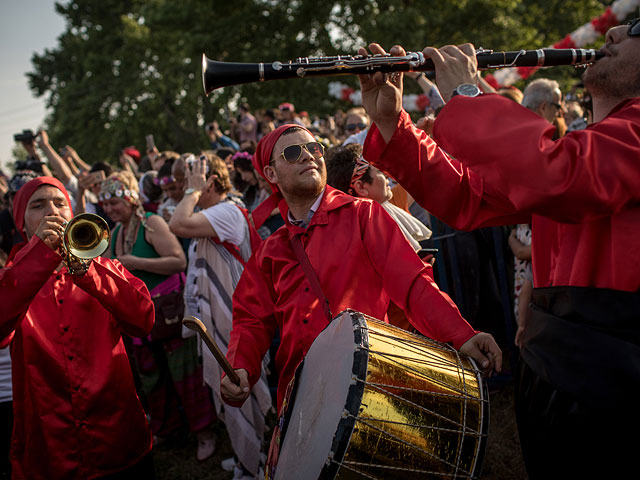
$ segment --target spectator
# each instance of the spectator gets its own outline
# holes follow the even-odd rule
[[[182,339],[179,328],[173,338],[154,340],[154,331],[143,341],[133,341],[132,350],[141,381],[141,388],[147,400],[152,429],[156,443],[176,433],[182,423],[178,407],[182,405],[191,430],[197,434],[198,440],[197,458],[203,460],[211,456],[215,449],[215,438],[210,428],[215,416],[208,389],[202,385],[202,367],[198,358],[197,342],[194,337]],[[166,222],[158,215],[143,211],[136,180],[126,172],[113,173],[102,185],[100,196],[107,214],[118,224],[113,230],[110,251],[111,256],[118,259],[127,268],[147,285],[153,297],[167,294],[180,289],[186,264],[185,255],[177,239],[170,231]]]
[[[78,200],[75,212],[77,214],[86,212],[96,214],[102,217],[108,224],[110,228],[113,228],[114,224],[104,211],[98,199],[101,184],[112,172],[112,166],[103,162],[96,162],[87,173],[83,171],[78,174],[78,192],[77,196]]]
[[[186,313],[201,318],[221,350],[226,353],[231,327],[231,298],[244,267],[259,239],[251,235],[252,228],[247,215],[228,196],[231,184],[225,164],[219,157],[210,154],[201,156],[186,172],[187,189],[171,220],[171,230],[177,235],[194,239],[190,245],[185,297]],[[222,371],[212,354],[204,350],[204,378],[214,391],[214,400],[218,416],[226,425],[238,463],[237,468],[238,476],[244,474],[257,475],[262,462],[260,456],[265,425],[265,416],[271,407],[271,399],[264,372],[259,375],[260,379],[254,391],[255,395],[241,409],[223,408],[219,390]],[[202,209],[198,212],[193,212],[196,206]]]
[[[278,124],[280,125],[293,123],[298,125],[303,126],[303,123],[297,114],[296,115],[294,104],[287,102],[282,102],[278,107],[281,114],[281,120]]]
[[[350,144],[346,146],[336,148],[327,155],[327,183],[331,186],[356,197],[365,198],[378,202],[396,222],[404,235],[416,252],[422,248],[419,242],[430,238],[431,232],[424,224],[405,211],[390,203],[393,194],[389,186],[388,180],[382,172],[367,162],[362,156],[362,146],[358,144]]]
[[[22,241],[23,238],[21,234],[16,228],[13,216],[13,199],[20,188],[33,179],[39,176],[36,172],[28,170],[22,170],[15,173],[8,183],[8,190],[4,197],[8,206],[0,212],[0,232],[1,240],[0,247],[7,258],[13,247]]]
[[[173,166],[175,162],[172,160],[166,162],[161,168],[155,180],[156,184],[161,188],[164,198],[158,207],[157,213],[163,217],[168,223],[172,216],[176,206],[181,199],[183,194],[183,184],[181,187],[172,174]]]
[[[366,132],[369,126],[370,121],[368,116],[365,110],[361,107],[356,107],[348,110],[345,118],[344,129],[347,135],[352,135],[357,134],[361,132]],[[366,133],[364,135],[366,138]]]
[[[249,212],[253,211],[258,205],[260,200],[259,193],[259,187],[258,180],[251,161],[252,156],[245,152],[237,152],[233,157],[234,168],[243,181],[245,187],[242,193],[242,200]]]
[[[216,150],[219,148],[230,148],[236,151],[240,149],[239,144],[228,136],[223,133],[217,121],[214,121],[206,125],[205,128],[208,137],[209,137],[212,150]]]
[[[543,78],[535,80],[528,84],[523,93],[522,105],[542,117],[550,123],[553,123],[555,119],[563,114],[562,95],[558,83],[554,80]]]
[[[11,372],[11,365],[10,348],[0,348],[0,447],[0,478],[9,480],[11,472],[11,465],[9,457],[13,424],[12,387]]]
[[[255,117],[250,113],[250,109],[248,103],[242,103],[239,108],[240,113],[240,117],[237,142],[241,145],[246,142],[253,142],[254,146],[257,143],[258,123]]]
[[[146,172],[140,177],[138,185],[143,208],[146,212],[156,213],[163,194],[163,189],[158,185],[157,178],[158,173],[154,169]]]

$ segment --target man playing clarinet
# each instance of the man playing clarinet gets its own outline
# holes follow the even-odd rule
[[[432,139],[415,127],[402,107],[402,78],[379,74],[360,76],[364,105],[373,121],[363,152],[368,160],[394,177],[423,207],[458,230],[509,224],[532,223],[534,295],[521,349],[522,361],[515,409],[529,478],[629,478],[635,463],[636,447],[628,433],[640,428],[637,401],[640,388],[640,159],[640,21],[610,29],[601,51],[605,56],[585,71],[583,80],[593,99],[594,123],[584,130],[574,131],[552,142],[553,127],[541,117],[498,95],[481,95],[476,87],[476,55],[472,44],[424,49],[424,53],[434,61],[438,86],[447,103],[435,122]],[[371,44],[372,53],[385,53],[379,45]],[[397,46],[390,53],[402,56],[405,50]]]

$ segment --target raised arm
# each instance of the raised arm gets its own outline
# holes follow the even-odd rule
[[[499,95],[484,95],[476,98],[454,98],[442,111],[435,122],[434,137],[441,146],[509,198],[516,209],[535,213],[563,223],[576,223],[611,215],[630,205],[640,202],[640,164],[637,160],[637,153],[640,148],[640,99],[629,100],[618,106],[607,118],[583,130],[575,131],[556,141],[552,141],[553,127],[533,113]]]
[[[38,133],[38,142],[40,149],[44,152],[47,157],[56,177],[64,184],[66,185],[73,176],[73,173],[67,164],[58,154],[52,146],[50,145],[47,131],[43,130]]]

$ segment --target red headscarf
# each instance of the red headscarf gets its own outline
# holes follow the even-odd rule
[[[308,132],[312,136],[314,135],[305,128],[297,124],[285,124],[272,131],[261,139],[257,145],[255,154],[253,156],[252,161],[254,168],[269,184],[272,190],[273,194],[252,211],[252,217],[256,228],[260,227],[283,198],[281,193],[276,185],[268,181],[264,175],[263,170],[265,166],[269,165],[272,155],[274,146],[283,133],[290,128],[298,128]]]
[[[59,189],[65,196],[70,209],[71,207],[71,203],[68,192],[64,186],[60,181],[53,177],[41,176],[30,181],[20,188],[13,199],[13,215],[16,228],[22,236],[26,240],[23,230],[24,230],[24,216],[29,200],[35,191],[40,187],[44,185],[50,185]]]

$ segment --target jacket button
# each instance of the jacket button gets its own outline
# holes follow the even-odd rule
[[[303,318],[303,323],[306,324],[308,323],[308,319],[306,317],[304,320]]]

